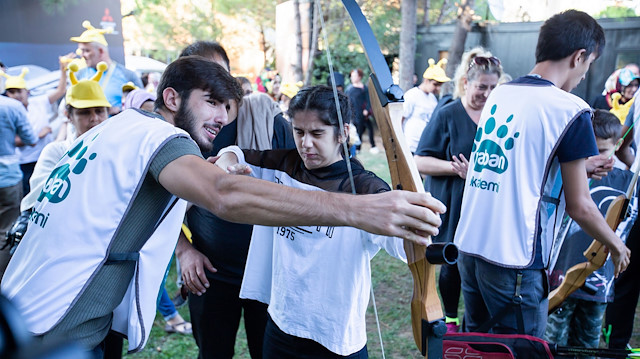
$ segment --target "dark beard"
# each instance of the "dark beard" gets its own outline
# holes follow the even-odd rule
[[[187,132],[190,136],[196,143],[200,149],[202,153],[206,153],[211,151],[213,149],[213,145],[211,141],[203,141],[200,137],[202,136],[199,132],[197,125],[198,122],[188,106],[187,105],[187,101],[182,101],[178,110],[174,117],[175,126]]]

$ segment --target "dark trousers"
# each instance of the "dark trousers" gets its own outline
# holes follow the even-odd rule
[[[443,264],[440,269],[439,284],[440,294],[441,294],[446,317],[457,318],[458,316],[458,309],[461,291],[461,282],[460,275],[457,264],[450,265],[448,264]]]
[[[336,359],[340,358],[359,359],[368,359],[368,354],[366,344],[362,349],[357,352],[347,356],[341,356],[330,351],[320,344],[312,340],[298,337],[290,335],[280,330],[269,316],[265,333],[264,344],[264,359]]]
[[[364,142],[363,133],[364,135],[365,130],[369,131],[368,132],[370,144],[372,148],[376,147],[374,137],[374,132],[373,121],[368,119],[369,118],[364,118],[359,120],[356,124],[356,129],[359,137],[362,142]]]
[[[33,173],[35,166],[36,162],[34,162],[30,163],[20,164],[20,167],[23,174],[22,183],[23,196],[26,196],[30,191],[30,186],[29,181]]]
[[[0,247],[5,244],[6,232],[10,230],[13,223],[18,217],[20,214],[20,202],[23,196],[22,189],[22,183],[19,183],[12,186],[0,188]],[[0,279],[1,279],[10,259],[10,255],[9,254],[11,247],[9,246],[0,252]]]
[[[109,332],[103,342],[102,342],[90,352],[89,357],[93,359],[118,359],[122,358],[123,344],[123,339],[122,335],[112,331]]]
[[[614,301],[608,305],[605,322],[607,327],[611,325],[611,333],[609,341],[609,348],[625,348],[631,337],[633,330],[634,319],[640,293],[640,281],[638,278],[640,275],[640,220],[637,219],[632,228],[626,241],[626,245],[631,251],[630,263],[626,270],[618,276],[614,283]]]
[[[262,358],[264,332],[267,320],[267,305],[261,302],[239,298],[240,286],[210,279],[210,286],[201,297],[191,293],[188,300],[194,337],[199,349],[199,358],[203,359],[218,358],[233,358],[236,338],[242,312],[244,311],[244,321],[250,355],[254,359]]]

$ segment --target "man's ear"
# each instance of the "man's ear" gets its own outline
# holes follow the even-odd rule
[[[586,50],[587,49],[579,49],[575,51],[574,52],[569,59],[571,59],[570,63],[570,67],[572,68],[576,67],[582,62],[587,61]]]
[[[180,96],[176,90],[170,87],[166,87],[168,88],[164,89],[162,95],[163,95],[164,105],[167,109],[173,112],[177,112],[180,107],[181,100]]]

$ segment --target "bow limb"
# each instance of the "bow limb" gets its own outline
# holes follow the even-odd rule
[[[566,273],[560,285],[549,294],[549,313],[553,312],[566,298],[577,290],[584,286],[585,290],[594,292],[598,290],[586,285],[586,278],[604,265],[608,257],[605,245],[594,239],[591,244],[583,253],[587,261],[572,266]],[[615,198],[609,206],[605,215],[605,219],[610,228],[615,232],[619,225],[628,216],[628,207],[635,188],[640,170],[640,166],[638,166],[625,195],[621,195]]]
[[[342,0],[355,26],[364,48],[372,74],[368,86],[372,110],[382,137],[391,176],[393,188],[424,193],[423,185],[412,155],[406,144],[401,128],[402,106],[402,90],[394,84],[387,64],[367,20],[354,0]],[[411,306],[412,325],[415,343],[426,358],[442,358],[442,338],[446,331],[441,301],[436,290],[435,265],[428,262],[425,256],[427,250],[426,246],[405,240],[404,246],[414,285]]]

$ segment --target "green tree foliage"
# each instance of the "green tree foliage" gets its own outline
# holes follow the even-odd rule
[[[221,32],[215,17],[216,6],[220,1],[213,0],[196,2],[190,1],[181,3],[171,0],[135,0],[136,8],[134,12],[142,31],[147,44],[147,50],[152,57],[164,60],[177,57],[182,48],[191,43],[198,40],[218,40]]]
[[[595,15],[596,18],[614,18],[633,17],[637,16],[635,10],[624,6],[607,6],[606,9]]]
[[[328,39],[328,44],[325,43],[323,34],[321,34],[313,72],[312,84],[326,84],[329,73],[326,51],[327,46],[331,54],[334,70],[342,73],[345,77],[347,86],[350,71],[356,68],[363,69],[367,78],[369,71],[366,57],[355,28],[340,0],[322,0],[321,4],[325,25],[325,29]],[[390,65],[398,53],[399,36],[401,23],[400,12],[400,0],[394,0],[384,2],[373,0],[358,1],[358,2],[374,33],[387,60]]]

